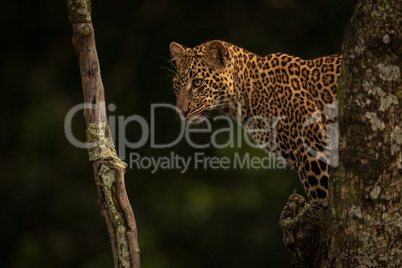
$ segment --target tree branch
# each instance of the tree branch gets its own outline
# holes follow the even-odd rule
[[[104,218],[108,229],[114,260],[114,267],[125,267],[140,268],[140,253],[137,236],[137,229],[133,211],[126,192],[124,181],[124,176],[126,164],[118,158],[113,142],[107,119],[103,84],[101,78],[99,62],[96,49],[94,31],[91,19],[91,8],[90,1],[67,0],[69,19],[73,27],[73,44],[75,48],[80,68],[84,101],[84,114],[86,125],[87,143],[89,159],[93,164],[95,179],[98,195],[98,202],[101,213]]]
[[[290,196],[288,201],[281,214],[279,222],[283,232],[283,240],[285,245],[291,253],[292,261],[294,267],[320,267],[321,260],[327,256],[327,247],[321,243],[326,240],[322,238],[325,236],[327,223],[325,215],[325,210],[313,207],[300,195],[294,194]]]

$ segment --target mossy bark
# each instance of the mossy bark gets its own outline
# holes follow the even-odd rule
[[[331,235],[330,239],[327,265],[355,267],[402,267],[402,166],[401,136],[402,98],[402,2],[398,0],[383,0],[381,1],[357,1],[349,30],[344,43],[344,58],[339,86],[338,85],[340,140],[339,156],[340,164],[337,173],[332,177],[329,214],[336,224],[330,225],[328,231]]]
[[[91,0],[67,0],[67,7],[68,15],[70,23],[83,22],[90,22],[91,20]]]
[[[140,268],[140,253],[137,236],[137,229],[133,211],[128,199],[124,183],[124,176],[126,164],[118,158],[113,142],[107,119],[104,90],[100,72],[100,67],[96,49],[94,31],[91,19],[91,11],[90,0],[67,0],[68,14],[73,27],[73,42],[78,59],[81,75],[84,100],[84,116],[86,124],[87,144],[90,161],[93,165],[96,185],[98,193],[98,201],[101,213],[105,220],[109,233],[114,261],[114,267]]]
[[[402,114],[401,106],[402,100],[402,2],[398,0],[367,1],[361,0],[356,2],[349,29],[344,43],[342,72],[338,88],[340,144],[339,149],[339,166],[331,174],[329,203],[327,209],[320,211],[321,216],[316,216],[317,221],[311,221],[309,217],[299,217],[299,225],[311,224],[320,226],[306,228],[319,232],[319,242],[299,243],[299,248],[292,250],[293,262],[296,267],[402,267],[402,130],[401,120]],[[297,230],[284,228],[284,242],[289,244]],[[300,262],[301,257],[310,256],[317,252],[315,262]],[[304,256],[296,256],[295,252],[302,252],[301,248],[310,253]],[[316,241],[309,238],[303,238],[307,241]],[[281,227],[287,221],[280,221]]]

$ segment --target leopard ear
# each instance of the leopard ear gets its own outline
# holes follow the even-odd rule
[[[176,61],[176,64],[184,57],[186,49],[181,45],[175,42],[172,42],[170,45],[170,49],[172,57],[171,61]]]
[[[216,41],[211,41],[207,48],[204,57],[205,57],[208,64],[212,67],[216,69],[221,71],[224,70],[227,66],[229,59],[229,53],[224,43],[218,40],[214,40]]]

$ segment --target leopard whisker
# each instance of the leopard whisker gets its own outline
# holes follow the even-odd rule
[[[158,56],[161,58],[166,61],[171,65],[172,65],[175,71],[177,72],[177,67],[172,61],[172,60],[167,59],[161,56]]]
[[[162,68],[171,72],[175,75],[176,75],[176,71],[171,69],[168,67],[164,66],[160,66],[160,68]]]

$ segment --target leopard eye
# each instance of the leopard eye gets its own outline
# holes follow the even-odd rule
[[[203,81],[202,79],[194,79],[192,83],[193,85],[193,87],[197,88],[201,86]]]

